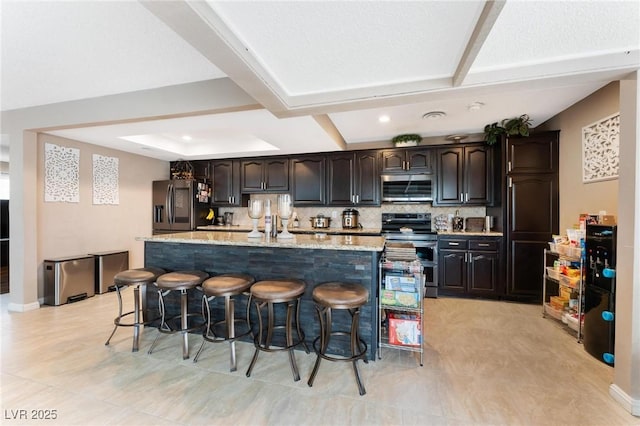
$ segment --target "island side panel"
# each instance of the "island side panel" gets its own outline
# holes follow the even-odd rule
[[[313,286],[329,281],[341,281],[358,283],[369,289],[370,293],[369,303],[361,309],[360,328],[362,338],[367,342],[369,359],[375,360],[375,352],[377,345],[377,321],[376,296],[378,285],[378,252],[323,249],[309,249],[231,246],[221,245],[156,242],[146,241],[145,246],[145,267],[159,267],[169,270],[201,270],[213,275],[228,273],[249,273],[259,280],[286,278],[302,279],[308,284],[301,305],[301,321],[309,348],[319,332],[319,326],[312,298]],[[348,330],[350,318],[346,311],[334,311],[334,330]],[[189,312],[199,312],[201,308],[201,293],[196,291],[189,294]],[[157,307],[157,294],[152,287],[147,294],[147,302],[150,309]],[[178,298],[168,298],[168,314],[178,314]],[[213,308],[220,319],[222,304],[219,303]],[[332,347],[329,352],[344,354],[340,348]],[[236,309],[242,313],[246,306],[241,302]]]

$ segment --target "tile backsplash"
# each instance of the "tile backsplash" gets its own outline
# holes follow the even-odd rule
[[[383,204],[379,207],[355,207],[359,213],[359,223],[365,228],[377,229],[381,227],[381,213],[431,213],[433,217],[440,214],[453,215],[458,211],[460,216],[467,217],[484,217],[486,213],[486,207],[433,207],[429,202],[419,204]],[[318,207],[295,207],[293,211],[297,212],[301,227],[310,227],[309,219],[320,214],[332,218],[330,228],[342,228],[341,214],[346,207],[329,206],[325,207]],[[216,214],[220,216],[227,212],[234,212],[234,225],[251,226],[252,222],[248,216],[246,207],[236,207],[234,208],[219,208]],[[277,214],[277,194],[255,194],[251,197],[264,200],[271,199],[272,213]],[[264,217],[259,223],[264,225]],[[331,217],[335,211],[336,218]]]

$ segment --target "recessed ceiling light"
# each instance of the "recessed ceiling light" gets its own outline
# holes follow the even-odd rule
[[[450,135],[445,138],[447,140],[452,141],[457,143],[464,139],[465,139],[469,136],[466,134],[453,134],[455,135]]]
[[[387,115],[381,115],[378,119],[380,123],[386,123],[390,121],[390,117]]]
[[[445,117],[446,117],[446,113],[443,111],[432,111],[425,113],[422,117],[422,119],[426,119],[435,120]]]
[[[192,139],[192,137],[188,135],[183,135],[182,138],[182,140],[187,141],[193,140]]]
[[[471,111],[477,111],[481,109],[485,104],[481,102],[474,102],[469,105],[468,106],[468,110]]]

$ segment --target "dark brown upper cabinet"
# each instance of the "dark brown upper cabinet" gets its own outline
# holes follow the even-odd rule
[[[491,148],[485,145],[456,146],[437,149],[437,194],[433,205],[486,205],[492,203],[492,161]]]
[[[327,155],[327,204],[339,206],[361,205],[366,206],[373,206],[380,205],[380,180],[378,170],[378,153],[374,151],[357,151],[332,154]]]
[[[247,159],[241,161],[241,193],[247,193],[272,192],[287,192],[289,189],[289,162],[287,158],[268,158],[264,159]]]
[[[433,149],[423,149],[392,149],[380,151],[380,169],[382,174],[405,173],[433,173]]]
[[[210,168],[213,181],[212,205],[217,206],[241,206],[240,179],[240,162],[237,160],[215,160],[210,162]]]
[[[291,167],[291,186],[292,198],[294,205],[298,206],[311,205],[320,205],[325,204],[326,200],[325,189],[325,175],[326,163],[325,156],[311,155],[307,156],[294,157],[290,159]]]
[[[505,173],[553,173],[557,172],[558,157],[557,135],[550,132],[541,136],[535,135],[529,138],[508,138],[506,142],[507,146],[507,169]]]

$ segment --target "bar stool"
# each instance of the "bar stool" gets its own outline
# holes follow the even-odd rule
[[[147,325],[156,319],[147,319],[143,317],[146,315],[146,301],[145,294],[146,286],[156,281],[159,276],[165,273],[164,269],[156,268],[140,268],[121,271],[114,276],[114,283],[118,299],[118,315],[114,320],[114,329],[104,345],[108,346],[118,327],[134,327],[132,352],[137,352],[139,348],[139,333],[140,325]],[[123,313],[122,288],[134,286],[134,310],[129,312]],[[134,314],[133,322],[127,323],[123,322],[124,317]],[[141,286],[143,290],[142,297],[140,292]],[[142,321],[140,317],[141,312],[143,316]]]
[[[208,277],[207,273],[200,271],[178,271],[164,274],[157,278],[155,285],[158,287],[159,304],[161,316],[161,323],[157,331],[165,334],[182,333],[183,337],[182,341],[183,359],[189,359],[189,350],[188,333],[195,330],[203,327],[204,323],[197,324],[191,327],[188,324],[188,318],[194,316],[200,316],[200,314],[188,313],[188,306],[187,291],[197,287]],[[171,291],[180,291],[180,315],[175,316],[167,319],[164,299]],[[168,322],[180,319],[180,329],[172,329]],[[147,353],[151,354],[161,334],[158,334]]]
[[[255,352],[245,376],[249,377],[256,362],[260,351],[269,352],[288,350],[290,363],[295,382],[300,380],[299,374],[293,350],[297,346],[302,344],[308,354],[309,350],[304,340],[304,334],[300,327],[299,315],[300,311],[300,298],[304,293],[306,286],[305,281],[294,279],[282,279],[278,280],[259,281],[250,288],[251,299],[255,305],[258,321],[258,333],[254,335]],[[284,324],[276,324],[274,304],[286,302],[286,318]],[[272,347],[273,337],[275,329],[285,329],[285,340],[279,347]],[[268,321],[266,330],[264,330],[262,309],[267,306]],[[294,341],[292,332],[294,309],[295,307],[295,325],[298,338]]]
[[[312,343],[317,356],[316,361],[308,382],[308,386],[312,386],[322,358],[331,361],[345,361],[352,362],[354,372],[360,395],[364,395],[366,391],[361,381],[357,367],[357,360],[362,359],[365,363],[369,363],[366,356],[367,348],[365,341],[360,338],[358,329],[359,325],[360,308],[368,302],[369,292],[363,285],[339,282],[328,282],[319,285],[314,288],[312,295],[317,310],[320,323],[320,335]],[[351,356],[338,357],[326,354],[331,336],[341,335],[350,337],[350,348]],[[351,331],[332,331],[332,309],[347,310],[351,317]],[[317,346],[320,341],[320,347]]]
[[[225,342],[230,342],[230,371],[237,371],[235,341],[240,338],[250,334],[251,331],[248,312],[249,312],[250,301],[247,302],[247,315],[243,318],[235,319],[235,302],[233,296],[237,296],[242,294],[249,295],[248,291],[255,280],[252,276],[245,274],[222,274],[205,280],[199,289],[203,291],[202,304],[203,315],[206,319],[206,327],[203,333],[203,341],[194,359],[194,363],[196,362],[207,341],[214,343]],[[211,324],[211,310],[208,303],[217,297],[224,297],[225,319]],[[245,323],[246,327],[246,331],[240,335],[236,335],[235,324],[236,321]],[[226,325],[226,335],[220,336],[216,335],[215,331],[215,327],[221,325]]]

